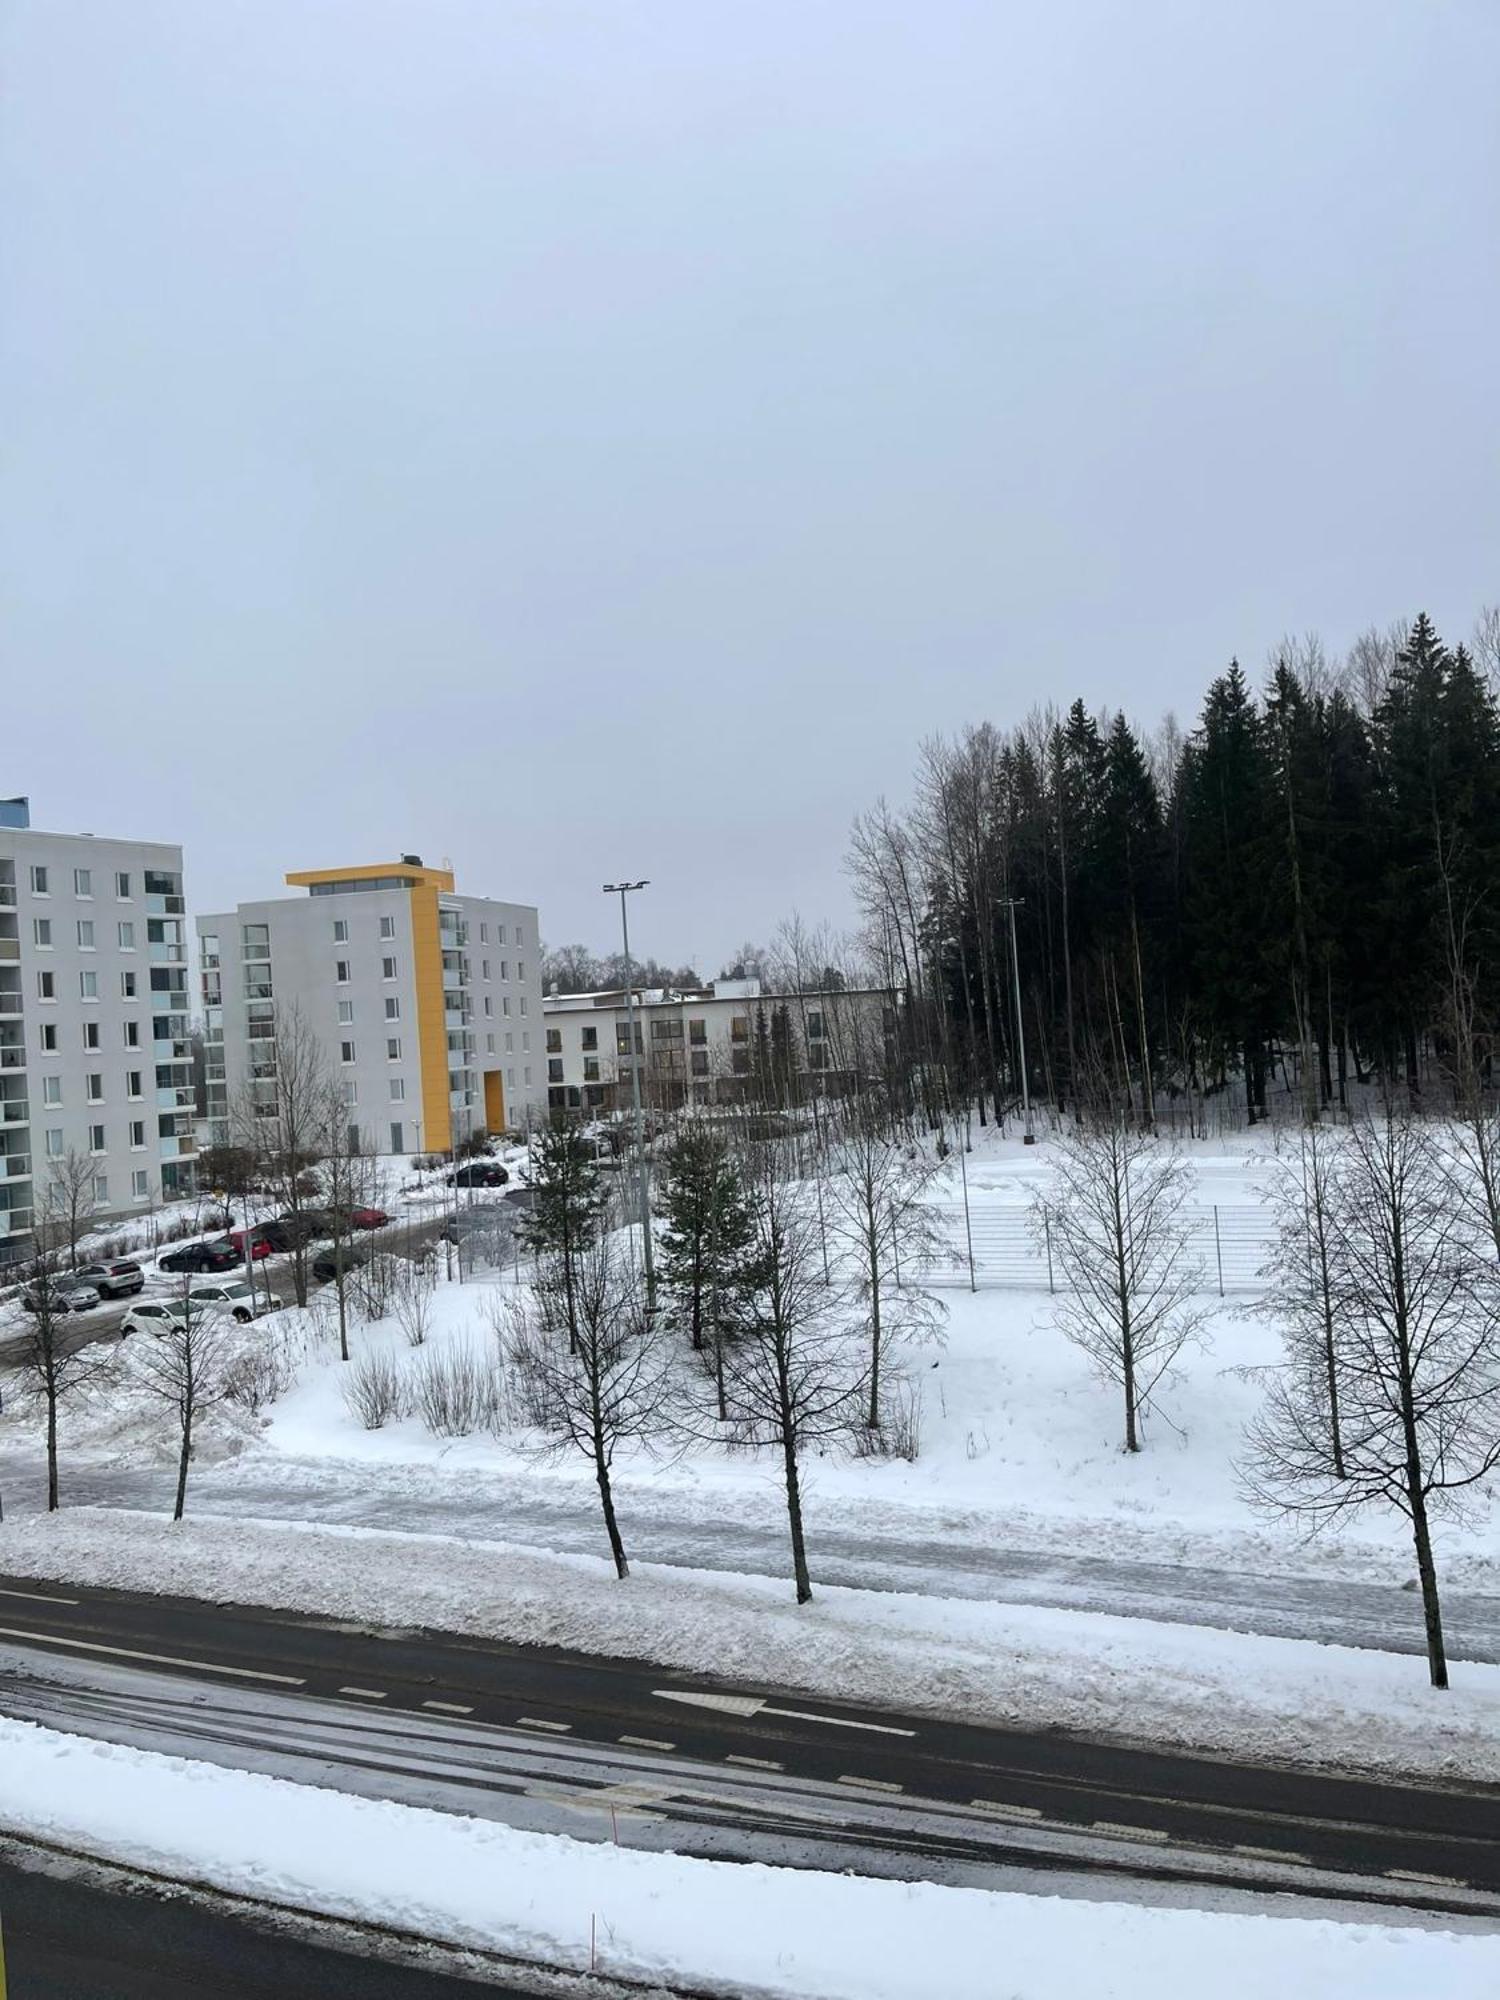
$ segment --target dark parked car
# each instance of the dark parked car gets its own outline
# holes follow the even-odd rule
[[[479,1203],[459,1209],[447,1219],[439,1237],[439,1241],[456,1244],[490,1233],[509,1235],[513,1219],[511,1213],[497,1203]]]
[[[339,1257],[333,1249],[327,1249],[319,1252],[312,1260],[310,1268],[314,1280],[319,1283],[333,1282],[339,1274]],[[346,1275],[363,1267],[368,1261],[367,1252],[346,1247],[342,1254],[342,1268]]]
[[[86,1312],[100,1305],[100,1294],[92,1284],[73,1276],[50,1276],[26,1286],[20,1299],[25,1309],[39,1315],[45,1311],[54,1316],[72,1312]]]
[[[242,1253],[228,1238],[210,1241],[190,1243],[162,1253],[157,1260],[158,1270],[170,1273],[188,1273],[219,1272],[234,1267],[241,1261]]]
[[[447,1176],[447,1184],[457,1188],[486,1188],[503,1186],[510,1180],[507,1170],[498,1162],[491,1160],[474,1160],[458,1167]]]
[[[72,1274],[74,1278],[93,1285],[103,1299],[128,1297],[140,1292],[144,1284],[144,1276],[138,1263],[128,1258],[101,1261],[77,1268]]]

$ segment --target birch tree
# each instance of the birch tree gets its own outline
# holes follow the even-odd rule
[[[232,1386],[235,1327],[226,1315],[194,1299],[187,1282],[181,1287],[180,1314],[163,1323],[160,1331],[143,1336],[134,1359],[140,1385],[171,1410],[179,1430],[178,1468],[172,1519],[183,1519],[196,1426],[205,1411],[225,1398]]]

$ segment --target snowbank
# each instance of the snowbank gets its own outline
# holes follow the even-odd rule
[[[1207,1991],[1221,2000],[1257,2000],[1267,1992],[1317,1992],[1322,2000],[1405,2000],[1413,1991],[1484,2000],[1500,1989],[1500,1939],[1366,1925],[1088,1903],[651,1855],[373,1801],[0,1721],[0,1820],[8,1829],[213,1887],[332,1916],[369,1919],[438,1940],[583,1970],[596,1938],[599,1970],[821,2000],[958,2000],[1004,1992],[1010,2000],[1050,2000],[1059,1993],[1086,1992],[1096,2000],[1148,2000]]]
[[[78,1509],[8,1521],[0,1531],[0,1569],[18,1575],[291,1609],[383,1626],[398,1623],[634,1658],[748,1682],[1031,1727],[1059,1727],[1264,1759],[1500,1782],[1500,1667],[1463,1665],[1449,1694],[1429,1691],[1414,1660],[1376,1652],[1080,1612],[824,1587],[809,1607],[796,1608],[784,1585],[768,1579],[639,1564],[623,1586],[606,1562],[509,1545],[291,1524],[204,1519],[177,1524],[113,1510]]]

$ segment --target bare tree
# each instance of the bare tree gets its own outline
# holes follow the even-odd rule
[[[1339,1385],[1338,1334],[1340,1307],[1336,1236],[1335,1196],[1343,1139],[1314,1124],[1298,1131],[1296,1150],[1279,1158],[1267,1193],[1275,1224],[1270,1255],[1261,1273],[1272,1282],[1257,1310],[1288,1330],[1308,1364],[1320,1369],[1326,1417],[1326,1452],[1333,1477],[1342,1481],[1345,1471]]]
[[[403,1258],[393,1261],[389,1275],[391,1310],[411,1347],[420,1347],[426,1343],[432,1327],[436,1285],[435,1271],[426,1258]]]
[[[234,1108],[237,1143],[253,1151],[261,1180],[280,1205],[287,1227],[296,1304],[306,1306],[308,1293],[308,1249],[311,1232],[304,1219],[319,1197],[308,1178],[320,1159],[320,1142],[325,1135],[330,1085],[319,1040],[295,1003],[283,1010],[278,1002],[273,1035],[251,1044],[252,1073]]]
[[[574,1318],[571,1329],[561,1324],[535,1290],[516,1302],[513,1329],[507,1345],[510,1365],[528,1377],[530,1407],[545,1418],[541,1451],[580,1452],[593,1466],[605,1528],[618,1578],[628,1577],[629,1565],[614,1503],[611,1468],[621,1443],[653,1440],[663,1433],[669,1363],[666,1334],[647,1309],[643,1286],[614,1235],[601,1234],[576,1256],[573,1285]]]
[[[759,1284],[746,1303],[738,1337],[725,1354],[725,1397],[730,1419],[750,1441],[777,1447],[782,1457],[797,1601],[808,1602],[812,1595],[803,1524],[800,1457],[809,1444],[850,1438],[861,1415],[868,1382],[847,1328],[837,1316],[838,1298],[825,1284],[817,1227],[799,1184],[782,1177],[773,1146],[761,1147],[751,1189],[756,1231],[753,1261]]]
[[[172,1519],[182,1520],[196,1424],[207,1409],[226,1398],[234,1386],[235,1327],[226,1315],[192,1297],[190,1286],[183,1282],[178,1313],[161,1323],[161,1329],[143,1337],[136,1359],[140,1384],[174,1412],[179,1430],[178,1471]]]
[[[67,1264],[70,1268],[77,1264],[79,1243],[95,1216],[97,1205],[95,1190],[98,1164],[91,1155],[69,1148],[64,1154],[49,1161],[43,1199],[49,1225],[49,1234],[54,1247],[66,1249]]]
[[[1174,1149],[1137,1130],[1117,1101],[1095,1110],[1088,1127],[1060,1137],[1054,1151],[1054,1186],[1035,1208],[1038,1226],[1047,1226],[1065,1285],[1054,1302],[1054,1324],[1090,1356],[1103,1377],[1120,1385],[1125,1405],[1124,1450],[1140,1451],[1141,1420],[1182,1346],[1197,1337],[1209,1312],[1197,1302],[1202,1273],[1191,1247],[1191,1229],[1183,1210],[1191,1187],[1186,1166]]]
[[[354,1213],[372,1203],[378,1183],[378,1165],[373,1153],[362,1141],[358,1126],[351,1123],[341,1089],[330,1085],[324,1099],[320,1150],[331,1232],[334,1273],[332,1282],[335,1296],[341,1360],[349,1361],[348,1325],[353,1293],[352,1281],[363,1260],[355,1255]]]
[[[938,1164],[915,1146],[901,1144],[891,1136],[877,1102],[863,1094],[846,1102],[831,1144],[833,1170],[827,1180],[830,1232],[853,1269],[855,1290],[864,1314],[868,1344],[866,1423],[872,1431],[880,1429],[883,1374],[888,1344],[937,1339],[946,1318],[946,1308],[909,1279],[943,1252],[942,1240],[927,1203]]]
[[[1307,1328],[1289,1299],[1286,1364],[1273,1377],[1264,1410],[1251,1431],[1247,1483],[1259,1503],[1321,1523],[1372,1505],[1393,1506],[1410,1524],[1423,1604],[1430,1680],[1437,1689],[1449,1684],[1431,1525],[1434,1514],[1451,1510],[1500,1464],[1500,1270],[1469,1216],[1453,1200],[1449,1168],[1432,1131],[1404,1115],[1355,1123],[1328,1182],[1329,1245],[1336,1305],[1335,1350],[1343,1472],[1336,1476],[1330,1463],[1328,1386],[1320,1352],[1308,1353]]]
[[[56,1282],[62,1258],[61,1245],[69,1241],[70,1220],[52,1210],[50,1186],[45,1192],[33,1226],[33,1251],[26,1268],[26,1291],[33,1307],[22,1366],[29,1386],[44,1412],[49,1512],[59,1507],[59,1414],[61,1406],[101,1374],[107,1350],[76,1325]]]

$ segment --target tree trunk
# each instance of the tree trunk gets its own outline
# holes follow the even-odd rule
[[[57,1419],[58,1399],[56,1385],[49,1366],[46,1389],[47,1419],[48,1512],[57,1511],[60,1505],[59,1496]]]
[[[796,1588],[796,1598],[799,1605],[810,1601],[813,1595],[807,1561],[802,1516],[799,1474],[794,1434],[784,1425],[782,1438],[790,1533]]]
[[[878,1227],[874,1216],[867,1206],[866,1224],[871,1292],[871,1372],[867,1422],[870,1430],[879,1430],[881,1421],[880,1407],[882,1330],[880,1304],[880,1264]]]
[[[190,1399],[183,1408],[182,1438],[173,1517],[173,1521],[180,1521],[184,1515],[189,1463],[191,1452],[192,1418],[192,1404]]]
[[[1419,1488],[1412,1496],[1412,1527],[1422,1597],[1430,1681],[1435,1689],[1446,1690],[1449,1685],[1437,1576],[1424,1497]]]
[[[609,1469],[600,1438],[596,1430],[595,1449],[596,1474],[604,1520],[618,1579],[623,1580],[629,1576],[629,1566],[614,1507]]]

